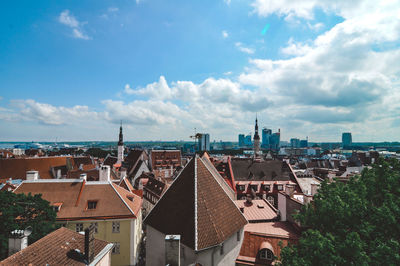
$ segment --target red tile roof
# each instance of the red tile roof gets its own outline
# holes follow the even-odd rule
[[[84,235],[83,235],[62,227],[42,238],[26,248],[12,255],[6,259],[0,262],[0,265],[75,265],[87,265],[84,263],[69,257],[67,254],[73,250],[78,249],[83,253],[85,249],[84,244]],[[106,241],[95,239],[94,244],[95,257],[106,248],[111,248]]]
[[[195,156],[182,171],[145,219],[146,224],[165,234],[180,234],[182,243],[194,250],[202,250],[221,243],[244,226],[247,222],[245,218],[217,181],[206,165],[203,159]]]
[[[62,180],[52,180],[24,181],[15,191],[15,193],[23,193],[42,194],[42,198],[50,202],[50,204],[59,203],[63,203],[57,215],[57,220],[73,220],[96,219],[126,217],[136,217],[142,205],[142,199],[135,194],[128,191],[121,187],[110,182],[101,182],[97,181],[91,182],[83,182],[83,180],[71,180],[66,179]],[[96,209],[87,210],[88,201],[98,201]]]
[[[26,180],[26,172],[32,170],[39,171],[40,179],[49,179],[53,178],[51,172],[51,167],[67,165],[67,157],[48,157],[32,158],[26,157],[28,158],[18,158],[0,159],[0,178],[6,178],[21,179]]]

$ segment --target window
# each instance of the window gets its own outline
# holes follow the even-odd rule
[[[94,233],[96,233],[97,235],[98,231],[98,224],[96,221],[95,223],[91,223],[91,225],[94,225]]]
[[[116,221],[118,222],[112,222],[112,233],[120,233],[120,222]]]
[[[54,211],[57,212],[59,211],[59,206],[52,206]]]
[[[87,208],[88,209],[96,209],[97,205],[97,201],[88,201]]]
[[[267,200],[270,204],[274,206],[274,197],[273,196],[269,196],[268,195]]]
[[[76,226],[76,232],[80,232],[83,231],[83,223],[77,223]]]
[[[270,189],[270,185],[265,185],[264,183],[263,188],[265,191],[269,191]]]
[[[220,250],[220,255],[223,255],[224,253],[224,245],[222,242]]]
[[[62,223],[61,226],[62,227],[66,227],[67,224],[66,223]]]
[[[260,259],[273,260],[274,256],[272,251],[269,249],[263,249],[261,250],[260,251]]]
[[[243,185],[237,185],[238,190],[243,191],[245,190],[245,186]]]
[[[283,185],[277,185],[277,190],[279,191],[283,190]]]
[[[241,234],[240,229],[237,233],[237,241],[240,241],[241,237]]]
[[[115,242],[114,245],[113,249],[112,250],[112,254],[120,254],[120,244],[119,242]]]
[[[256,193],[258,190],[258,185],[250,185],[251,190],[255,191]]]

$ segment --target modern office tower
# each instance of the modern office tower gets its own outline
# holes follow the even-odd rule
[[[239,134],[238,137],[238,146],[240,147],[244,147],[245,145],[245,135],[243,134]]]
[[[348,147],[352,145],[352,136],[350,132],[346,132],[342,133],[342,146],[343,148]]]
[[[202,151],[209,151],[210,149],[210,137],[208,133],[203,133],[205,134],[201,134],[201,138],[199,140],[199,150]]]
[[[267,128],[263,128],[262,131],[262,142],[261,146],[264,148],[271,148],[269,147],[270,145],[270,138],[272,134],[272,130]]]
[[[279,131],[275,133],[272,134],[270,138],[270,143],[271,149],[278,151],[280,146],[280,128]]]
[[[245,146],[252,146],[252,141],[251,134],[247,135],[245,137],[245,143],[244,141]]]
[[[304,140],[300,140],[300,148],[304,148],[308,147],[308,139]]]
[[[291,147],[294,148],[299,148],[300,146],[300,139],[296,138],[291,138],[290,141]]]

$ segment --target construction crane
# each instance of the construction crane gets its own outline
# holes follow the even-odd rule
[[[193,135],[189,137],[195,140],[195,144],[197,142],[198,149],[200,150],[200,146],[199,148],[200,142],[199,144],[201,137],[202,139],[202,135],[204,134],[200,133],[196,133],[196,128],[194,128],[194,135]]]

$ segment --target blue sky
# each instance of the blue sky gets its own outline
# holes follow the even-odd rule
[[[372,1],[339,1],[334,5],[327,1],[306,0],[301,2],[264,0],[246,1],[184,1],[127,0],[123,1],[9,1],[0,5],[0,124],[2,131],[0,140],[87,140],[114,140],[118,133],[118,123],[122,119],[125,125],[125,135],[128,140],[187,140],[195,128],[211,134],[211,139],[237,140],[237,134],[251,132],[256,112],[262,125],[277,131],[280,127],[284,139],[309,136],[311,141],[339,141],[343,131],[352,131],[354,141],[370,141],[397,140],[400,132],[399,80],[400,64],[396,62],[399,56],[399,4],[393,1],[378,5]],[[261,30],[268,24],[268,29],[264,35]]]

